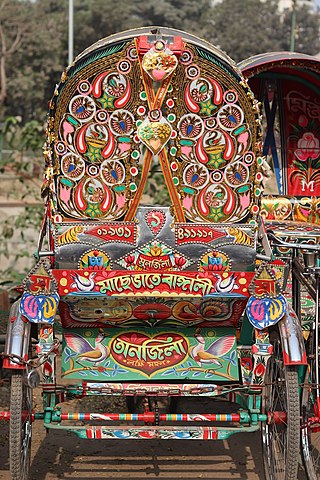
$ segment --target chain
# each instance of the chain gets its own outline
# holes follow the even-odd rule
[[[54,339],[49,350],[40,354],[37,358],[33,358],[26,360],[22,357],[16,354],[10,353],[0,353],[0,357],[9,359],[12,363],[21,364],[26,367],[33,368],[38,368],[45,363],[53,352],[55,352],[61,343],[58,339]]]

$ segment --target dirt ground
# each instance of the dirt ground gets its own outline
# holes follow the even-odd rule
[[[264,478],[262,462],[262,455],[260,433],[234,435],[227,441],[141,440],[137,441],[133,440],[81,440],[71,433],[53,431],[46,433],[40,420],[33,423],[31,480],[78,479],[85,480],[114,478],[123,480],[160,478],[173,480],[178,479],[213,479],[217,480],[234,479],[260,480]],[[63,411],[98,411],[94,402],[108,402],[104,410],[125,411],[125,406],[119,397],[112,400],[89,398],[91,399],[74,400],[65,404]],[[8,457],[8,422],[0,422],[0,480],[10,480]],[[9,385],[5,383],[0,389],[0,410],[7,407],[9,396]],[[194,405],[184,403],[189,400],[180,398],[177,412],[194,409]],[[35,389],[34,396],[36,410],[41,410],[41,389]],[[298,480],[305,480],[304,471],[300,470]],[[194,399],[192,403],[201,401],[203,407],[204,399]],[[210,410],[210,398],[204,408]],[[97,405],[100,410],[103,405]]]

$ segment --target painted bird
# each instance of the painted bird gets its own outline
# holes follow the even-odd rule
[[[65,333],[64,337],[68,346],[77,353],[76,360],[77,363],[83,366],[80,360],[91,362],[96,366],[99,363],[105,360],[110,354],[110,349],[102,343],[104,336],[103,332],[100,331],[98,335],[95,340],[95,345],[94,347],[85,339],[81,336],[75,333]]]
[[[216,275],[217,279],[218,279],[215,285],[215,288],[218,293],[229,293],[233,290],[239,289],[239,287],[236,283],[237,277],[233,272],[230,276],[224,279],[219,276]]]
[[[78,274],[74,275],[72,275],[74,282],[70,287],[75,288],[82,292],[88,292],[93,290],[95,285],[94,280],[94,278],[96,274],[96,272],[91,272],[89,276],[90,277],[86,277]]]
[[[197,329],[195,333],[194,337],[198,343],[196,346],[190,348],[189,353],[192,357],[200,366],[208,364],[214,364],[217,368],[221,368],[222,364],[218,359],[223,356],[233,347],[234,343],[234,336],[228,336],[222,337],[213,342],[206,350],[205,347],[205,339],[201,334],[201,330]]]

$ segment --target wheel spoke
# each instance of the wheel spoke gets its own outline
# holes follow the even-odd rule
[[[22,374],[16,374],[15,372],[12,376],[11,387],[10,418],[10,471],[12,480],[28,480],[29,476],[30,455],[31,445],[32,425],[31,421],[32,407],[32,395],[31,390],[24,382]]]
[[[298,389],[298,380],[297,371],[290,370],[285,366],[283,362],[280,338],[278,334],[273,337],[274,352],[269,362],[266,378],[266,385],[263,398],[263,406],[270,419],[268,424],[262,426],[262,431],[263,449],[265,472],[267,480],[296,480],[297,475],[299,452],[299,412]],[[286,416],[282,415],[285,411]]]
[[[315,391],[308,385],[309,379],[308,374],[306,374],[305,386],[302,393],[302,405],[301,409],[302,413],[302,419],[301,438],[303,458],[307,474],[309,480],[318,480],[320,477],[320,423],[316,412],[314,406],[316,402]]]

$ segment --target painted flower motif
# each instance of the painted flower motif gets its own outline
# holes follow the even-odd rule
[[[134,264],[135,260],[135,259],[134,255],[129,255],[124,258],[126,259],[124,259],[127,265],[130,266],[133,264]]]
[[[108,82],[109,84],[106,90],[108,94],[113,96],[114,97],[118,97],[122,96],[125,90],[125,86],[122,84],[117,82],[117,81],[113,79]]]
[[[262,377],[264,375],[265,371],[265,366],[261,363],[257,365],[254,370],[254,375],[258,377]]]
[[[105,161],[101,166],[101,174],[107,185],[111,186],[117,184],[119,184],[123,182],[125,177],[125,171],[122,165],[119,161]]]
[[[252,358],[248,357],[244,357],[239,361],[241,362],[241,366],[246,369],[246,370],[251,371],[253,366]]]
[[[172,55],[164,55],[162,59],[162,65],[165,70],[169,70],[173,69],[176,65],[176,58]]]
[[[301,161],[306,162],[309,158],[313,160],[319,157],[320,151],[320,146],[319,139],[315,138],[314,134],[310,132],[307,132],[303,134],[303,136],[298,142],[298,148],[295,152],[296,157]]]
[[[196,188],[200,188],[206,184],[208,179],[208,172],[206,168],[201,166],[202,165],[191,165],[186,169],[185,173],[184,178],[186,184],[192,187]]]
[[[92,257],[89,253],[88,257],[87,262],[83,262],[83,268],[87,268],[91,270],[97,271],[101,271],[103,269],[109,269],[110,267],[110,261],[103,252],[101,252],[97,250],[96,250],[91,253],[93,253]]]
[[[228,261],[227,257],[223,254],[222,253],[213,251],[213,252],[204,255],[200,260],[199,270],[202,271],[223,271],[227,269],[228,265]]]
[[[91,217],[95,217],[100,215],[101,213],[101,211],[98,205],[94,204],[90,204],[86,210],[86,213]]]
[[[112,129],[116,134],[120,135],[129,134],[132,132],[134,124],[134,118],[130,112],[124,110],[120,110],[113,113],[110,117],[110,125]]]
[[[199,116],[190,114],[185,114],[182,118],[179,123],[179,128],[183,137],[186,138],[197,138],[202,133],[203,129],[203,124],[202,120]]]
[[[152,128],[148,125],[146,125],[139,129],[139,133],[138,131],[140,138],[144,141],[146,141],[154,137],[154,132]]]
[[[186,259],[183,257],[178,255],[176,256],[175,257],[175,266],[179,268],[182,268],[185,263],[186,263]]]
[[[200,270],[201,271],[212,271],[217,270],[217,267],[211,264],[206,265],[202,265],[201,263]]]
[[[158,57],[154,53],[150,52],[149,52],[145,54],[143,58],[143,65],[144,69],[148,70],[156,68],[158,63],[157,59]]]
[[[200,103],[200,102],[204,102],[207,98],[208,94],[207,95],[207,91],[203,91],[198,89],[194,89],[191,91],[191,95],[195,102]]]
[[[239,162],[234,163],[236,164],[232,164],[227,167],[225,171],[225,175],[229,185],[236,186],[242,185],[243,184],[248,181],[249,175],[249,171],[247,167]]]

